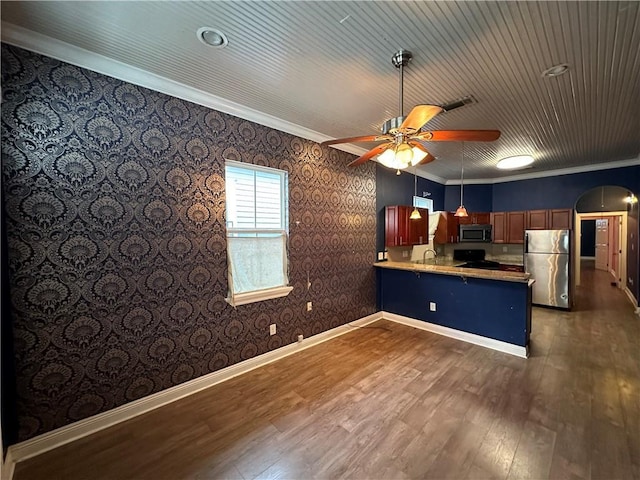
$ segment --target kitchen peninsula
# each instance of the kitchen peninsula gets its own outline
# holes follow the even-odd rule
[[[459,267],[463,262],[436,258],[425,263],[385,261],[373,264],[377,268],[378,308],[397,321],[403,321],[414,326],[523,357],[527,357],[531,327],[531,286],[533,282],[527,273],[509,271],[476,269]]]

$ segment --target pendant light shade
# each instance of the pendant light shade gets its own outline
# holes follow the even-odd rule
[[[456,210],[454,216],[459,217],[468,217],[468,213],[466,209],[463,205],[460,205]]]
[[[460,197],[460,205],[455,212],[454,216],[459,217],[468,217],[468,213],[463,203],[463,189],[464,167],[464,142],[462,148],[461,171]]]
[[[414,208],[409,218],[412,220],[418,220],[422,218],[420,213],[414,205]],[[415,168],[414,169],[414,197],[418,196],[417,195],[417,178]]]

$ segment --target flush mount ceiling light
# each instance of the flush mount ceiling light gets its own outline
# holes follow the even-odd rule
[[[562,75],[568,71],[569,69],[569,65],[567,64],[558,64],[547,69],[542,72],[542,77],[548,77],[546,78],[556,77]]]
[[[505,158],[500,160],[497,164],[497,168],[505,170],[516,169],[522,168],[532,164],[534,159],[531,155],[519,155]]]
[[[215,48],[223,48],[227,46],[228,42],[226,35],[218,30],[210,27],[201,27],[196,32],[198,39],[207,46],[211,46]]]

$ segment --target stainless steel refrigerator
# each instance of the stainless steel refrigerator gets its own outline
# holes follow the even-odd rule
[[[569,309],[572,305],[571,264],[571,230],[525,230],[524,265],[525,272],[530,273],[535,282],[533,286],[532,300],[533,304]]]

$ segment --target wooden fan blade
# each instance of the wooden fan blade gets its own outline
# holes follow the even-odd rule
[[[436,158],[422,145],[418,142],[409,142],[410,145],[426,153],[426,156],[419,162],[415,165],[423,165],[431,162],[435,160]]]
[[[411,111],[405,119],[400,127],[400,130],[405,129],[419,130],[431,119],[443,111],[442,107],[433,105],[416,105]]]
[[[324,141],[320,143],[321,146],[325,146],[330,145],[344,143],[365,142],[369,142],[385,140],[391,140],[394,138],[389,135],[370,135],[368,136],[363,136],[342,138]]]
[[[375,147],[364,154],[349,164],[349,166],[356,166],[364,163],[369,160],[375,156],[380,154],[389,148],[393,147],[395,145],[392,141]]]
[[[443,130],[439,131],[426,131],[412,136],[412,139],[416,139],[426,141],[472,141],[485,142],[497,140],[500,136],[500,131],[496,130]]]

